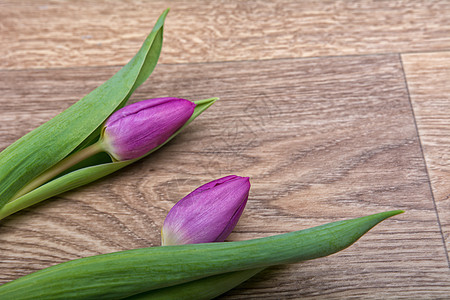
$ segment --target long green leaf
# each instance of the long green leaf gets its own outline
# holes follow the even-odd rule
[[[8,203],[0,209],[0,220],[20,210],[40,202],[44,200],[59,194],[92,182],[116,171],[136,161],[142,157],[137,159],[118,162],[112,162],[91,166],[76,170],[53,180],[26,194]],[[196,105],[192,116],[186,123],[165,142],[148,153],[144,157],[157,150],[163,146],[181,132],[184,128],[217,100],[217,98],[194,101]]]
[[[389,217],[400,213],[403,211],[390,211],[350,220],[339,221],[308,229],[259,239],[235,242],[198,244],[144,248],[89,257],[66,262],[17,279],[0,287],[0,299],[119,299],[152,290],[180,284],[210,276],[229,272],[266,267],[279,264],[291,263],[323,257],[347,248],[378,223]]]
[[[123,106],[135,89],[148,77],[155,67],[162,47],[163,31],[163,25],[168,9],[159,18],[152,31],[146,39],[135,57],[111,78],[79,101],[52,119],[21,138],[0,153],[0,207],[6,204],[15,194],[19,190],[34,178],[65,157],[90,137],[111,113]]]
[[[228,291],[242,283],[264,269],[265,268],[258,268],[256,269],[251,269],[227,273],[211,276],[181,284],[160,289],[153,290],[130,297],[125,299],[130,300],[189,300],[193,299],[198,300],[205,300],[212,299]]]

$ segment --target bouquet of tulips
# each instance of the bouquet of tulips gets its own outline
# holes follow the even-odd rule
[[[235,242],[224,242],[235,226],[244,210],[250,191],[250,178],[231,175],[204,184],[179,201],[168,213],[161,232],[162,246],[130,250],[78,259],[44,269],[0,286],[0,299],[211,299],[229,290],[264,269],[274,265],[299,262],[329,255],[344,249],[352,244],[379,222],[403,211],[385,212],[354,219],[331,223],[305,230],[251,240]],[[156,65],[162,46],[164,20],[167,14],[167,9],[159,18],[154,28],[135,57],[109,80],[59,115],[23,137],[0,153],[0,219],[51,197],[94,181],[120,169],[148,155],[168,142],[218,99],[214,98],[193,101],[170,97],[145,100],[126,106],[127,101],[136,88],[146,80]]]

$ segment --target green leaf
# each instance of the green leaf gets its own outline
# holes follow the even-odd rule
[[[268,267],[274,265],[298,262],[326,256],[347,248],[378,223],[389,217],[403,212],[398,210],[371,215],[355,219],[335,222],[304,230],[258,239],[237,242],[196,244],[136,249],[78,259],[47,268],[0,286],[0,299],[7,299],[110,299],[118,299],[153,290],[181,284],[206,277],[229,272]]]
[[[136,88],[148,77],[155,67],[161,50],[163,37],[163,25],[168,9],[159,18],[152,31],[148,36],[136,56],[110,79],[63,112],[18,140],[0,153],[0,208],[6,204],[19,190],[34,178],[61,160],[83,143],[89,143],[98,133],[99,126],[116,110],[122,107]]]
[[[191,300],[189,299],[203,300],[212,299],[228,291],[257,274],[265,268],[258,268],[256,269],[252,269],[227,273],[212,276],[189,282],[182,284],[154,290],[143,293],[127,298],[127,300],[143,300],[147,299],[156,300]]]
[[[137,159],[117,162],[111,162],[85,167],[71,172],[55,179],[45,184],[22,196],[7,203],[4,207],[0,209],[0,220],[20,210],[40,202],[44,200],[59,194],[92,182],[116,171],[146,156],[162,147],[177,135],[191,122],[215,102],[218,98],[211,98],[193,102],[197,105],[196,106],[190,119],[176,132],[167,140],[162,144],[152,150],[144,156]]]

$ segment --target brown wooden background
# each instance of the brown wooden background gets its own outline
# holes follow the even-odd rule
[[[198,186],[213,179],[230,174],[251,176],[252,188],[248,205],[240,222],[228,240],[240,240],[271,235],[393,209],[403,209],[407,212],[382,223],[347,250],[329,257],[292,265],[269,268],[225,295],[220,299],[332,299],[353,298],[376,299],[445,299],[450,295],[450,17],[450,1],[138,1],[0,1],[0,150],[68,107],[111,76],[134,55],[164,8],[171,7],[166,23],[164,45],[159,65],[148,81],[133,95],[132,101],[162,96],[176,96],[193,100],[218,96],[220,100],[161,151],[100,181],[61,195],[3,220],[0,226],[0,284],[37,270],[68,260],[97,254],[160,244],[160,231],[165,215],[174,203]]]

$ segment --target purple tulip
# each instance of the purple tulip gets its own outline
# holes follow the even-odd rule
[[[146,100],[129,105],[117,111],[106,121],[102,134],[102,145],[105,151],[109,153],[115,160],[127,160],[137,158],[144,155],[154,148],[163,143],[173,134],[187,122],[193,113],[196,105],[192,102],[184,99],[167,97]]]
[[[162,230],[162,245],[173,245],[216,242],[223,242],[231,232],[237,223],[243,211],[247,201],[250,187],[249,178],[230,175],[210,182],[198,188],[179,201],[169,212],[164,222]]]

